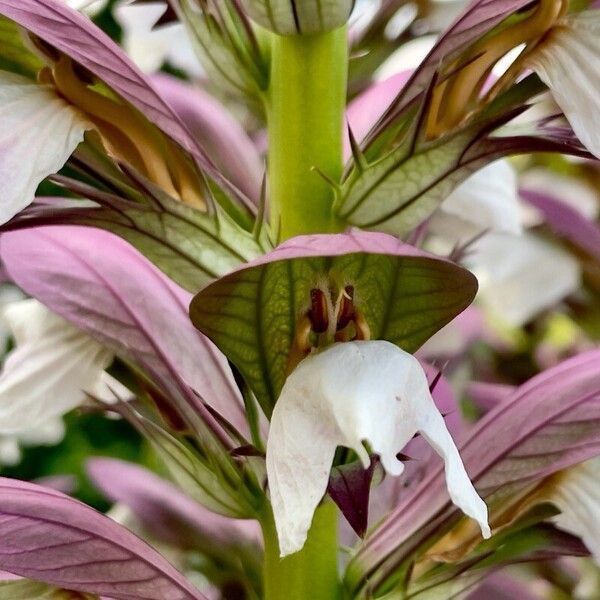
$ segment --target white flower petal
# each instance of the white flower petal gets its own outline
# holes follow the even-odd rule
[[[515,234],[522,234],[521,216],[516,173],[507,160],[498,160],[474,173],[453,191],[444,201],[439,210],[432,218],[430,224],[430,231],[435,234],[451,237],[455,242],[471,238],[484,230],[497,231]]]
[[[43,445],[52,446],[57,444],[63,439],[65,432],[65,425],[61,416],[50,418],[44,423],[35,428],[27,429],[18,435],[17,438],[21,445],[28,446],[38,446]]]
[[[399,49],[393,52],[379,68],[374,72],[373,77],[374,81],[381,82],[403,71],[416,69],[423,61],[434,46],[437,40],[437,36],[433,35],[424,35],[401,45]]]
[[[547,40],[530,61],[530,65],[551,90],[555,100],[569,121],[575,133],[590,152],[600,158],[600,76],[598,65],[600,58],[600,10],[590,10],[567,19],[553,31]]]
[[[404,466],[395,457],[417,432],[421,433],[445,461],[447,484],[451,498],[466,514],[477,520],[485,537],[489,536],[486,505],[474,490],[443,419],[432,399],[424,372],[416,358],[386,341],[364,341],[338,344],[305,358],[288,378],[273,412],[267,447],[267,471],[272,503],[282,556],[302,549],[316,507],[325,493],[336,446],[352,447],[366,467],[370,462],[364,442],[380,457],[383,466],[390,475],[401,475]]]
[[[152,73],[159,71],[163,64],[168,61],[171,65],[180,69],[193,76],[198,76],[202,72],[197,58],[184,26],[180,23],[172,23],[153,28],[168,6],[163,0],[142,5],[131,5],[124,3],[118,4],[114,10],[115,18],[123,30],[123,46],[126,52],[143,72]]]
[[[21,76],[0,71],[0,182],[0,223],[4,223],[32,202],[38,185],[46,177],[59,171],[82,140],[85,131],[92,127],[80,113],[62,99],[49,87],[36,84]]]
[[[79,10],[92,17],[102,11],[107,4],[109,0],[65,0],[66,4],[75,10]]]
[[[478,297],[485,307],[507,324],[515,327],[522,326],[542,311],[552,307],[568,295],[578,289],[580,282],[580,267],[576,260],[567,253],[554,245],[531,234],[520,236],[496,233],[486,235],[476,243],[465,262],[478,278],[480,286]]]
[[[86,398],[85,391],[95,390],[102,373],[112,360],[112,353],[97,342],[48,310],[35,300],[26,300],[11,305],[4,313],[10,327],[14,324],[17,335],[17,346],[7,357],[0,379],[0,433],[15,435],[43,426],[48,420],[62,415],[82,403]]]
[[[593,556],[595,561],[600,565],[600,458],[595,458],[570,468],[561,473],[557,486],[554,490],[550,499],[561,511],[561,514],[554,518],[556,523],[561,529],[580,537]]]
[[[45,328],[41,326],[42,319],[46,314],[53,315],[42,304],[37,301],[29,299],[29,300],[22,299],[9,303],[3,307],[2,314],[3,320],[9,328],[15,340],[16,345],[20,346],[28,342],[34,342],[43,337]]]
[[[11,437],[0,437],[0,465],[13,466],[18,464],[21,459],[21,452],[17,438]]]
[[[64,438],[65,432],[65,426],[62,417],[55,417],[49,419],[44,423],[32,429],[26,429],[14,435],[0,435],[0,465],[4,465],[13,466],[19,463],[21,459],[21,446],[53,446],[59,443]]]

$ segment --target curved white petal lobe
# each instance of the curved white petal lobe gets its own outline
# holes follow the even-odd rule
[[[32,429],[27,429],[20,433],[17,437],[20,444],[26,446],[36,446],[45,445],[50,446],[58,444],[64,437],[66,429],[62,417],[58,416],[47,419],[47,421]]]
[[[593,556],[595,561],[600,565],[600,457],[583,462],[566,470],[559,475],[558,483],[551,496],[551,501],[561,510],[561,514],[555,517],[556,524],[562,529],[580,537]]]
[[[57,95],[51,87],[36,84],[21,76],[0,71],[0,182],[0,224],[5,223],[32,202],[38,185],[48,176],[59,171],[82,140],[85,131],[92,126],[80,113]]]
[[[598,65],[600,58],[600,10],[590,10],[568,18],[553,30],[547,40],[533,56],[529,63],[552,92],[554,98],[569,121],[575,133],[590,152],[600,158],[600,76]]]
[[[27,300],[11,304],[4,310],[4,316],[15,335],[17,346],[7,357],[0,379],[0,434],[7,435],[24,434],[48,424],[50,420],[60,416],[79,405],[86,399],[86,392],[97,392],[102,383],[104,369],[112,362],[113,355],[100,344],[48,310],[36,300]],[[101,390],[108,391],[105,383]]]
[[[11,435],[0,435],[0,465],[14,466],[19,463],[22,457],[21,452],[21,446],[53,446],[57,444],[64,438],[65,432],[65,425],[61,416],[57,416],[49,419],[44,423],[32,429],[25,429],[17,434]]]
[[[343,446],[353,449],[367,467],[370,461],[364,442],[380,457],[383,466],[390,475],[401,475],[404,466],[395,457],[418,431],[445,461],[447,485],[452,500],[468,515],[477,520],[485,537],[489,536],[486,506],[472,486],[450,434],[430,394],[426,377],[417,359],[387,341],[364,341],[338,344],[304,359],[288,378],[273,412],[267,447],[267,471],[272,504],[282,557],[302,549],[316,507],[325,493],[336,447]]]
[[[504,159],[496,161],[474,173],[460,185],[445,199],[437,213],[431,218],[430,227],[432,233],[446,235],[457,241],[472,237],[485,230],[497,231],[515,234],[522,234],[521,216],[516,173],[508,161]]]
[[[5,466],[13,466],[18,464],[21,459],[21,452],[18,439],[12,436],[0,436],[0,465]]]
[[[115,18],[123,30],[123,46],[126,52],[142,71],[146,73],[154,73],[160,70],[163,64],[168,61],[173,66],[182,70],[191,76],[198,76],[202,74],[202,70],[184,26],[178,22],[154,27],[167,8],[167,2],[159,1],[141,5],[132,5],[122,2],[118,3],[113,11]]]

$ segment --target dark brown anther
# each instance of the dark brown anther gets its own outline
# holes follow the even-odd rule
[[[316,333],[324,333],[328,328],[329,323],[328,308],[326,298],[324,292],[317,288],[311,290],[311,308],[308,314],[312,325],[312,330]]]
[[[354,290],[353,286],[346,286],[341,301],[337,318],[337,330],[342,330],[355,318],[355,310],[353,302],[354,294]]]

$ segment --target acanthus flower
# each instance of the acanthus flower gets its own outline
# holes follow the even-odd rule
[[[594,9],[570,13],[568,0],[540,0],[524,18],[517,19],[505,29],[475,42],[452,67],[457,70],[435,88],[427,133],[433,138],[469,121],[479,110],[517,81],[524,72],[532,69],[548,87],[575,134],[587,149],[596,157],[600,156],[600,126],[597,116],[599,106],[596,91],[600,82],[596,66],[600,53],[600,10]],[[502,60],[507,64],[498,80],[490,83],[489,77],[493,70]],[[547,129],[540,123],[540,130],[559,141],[561,135],[560,129]]]
[[[550,502],[561,512],[553,518],[553,522],[560,528],[582,539],[584,543],[591,553],[596,563],[600,566],[600,524],[597,517],[600,507],[600,457],[596,456],[567,468],[552,475],[533,491],[523,504],[527,507],[535,503]],[[469,394],[484,412],[491,411],[501,406],[509,400],[515,389],[508,386],[478,382],[470,385]]]
[[[19,437],[25,440],[38,438],[45,441],[58,441],[62,432],[60,417],[81,404],[90,396],[109,403],[130,398],[130,392],[104,370],[113,362],[114,354],[92,338],[46,308],[36,300],[31,299],[12,303],[4,309],[4,316],[15,337],[16,347],[6,358],[0,380],[0,434]],[[27,414],[27,419],[23,419],[23,414]]]
[[[596,9],[573,15],[567,15],[559,20],[529,57],[526,62],[549,87],[555,100],[565,114],[575,133],[592,154],[600,158],[600,104],[597,91],[600,86],[600,74],[597,67],[597,63],[600,56],[600,10]]]
[[[0,206],[0,222],[4,223],[32,203],[38,185],[48,176],[60,170],[84,138],[84,133],[94,126],[85,115],[58,96],[50,85],[39,85],[22,76],[0,70],[0,177],[3,181]]]
[[[397,456],[415,434],[420,433],[444,460],[448,491],[453,502],[479,523],[483,537],[490,537],[486,506],[472,486],[451,436],[432,398],[424,372],[416,358],[384,340],[340,343],[304,359],[287,379],[273,413],[267,447],[267,471],[274,514],[282,557],[302,549],[315,510],[327,487],[329,473],[337,446],[345,446],[355,451],[366,469],[370,463],[369,453],[364,444],[379,456],[384,469],[391,475],[399,476],[404,468]]]
[[[581,280],[581,270],[577,261],[566,251],[531,233],[520,236],[503,233],[486,234],[475,244],[466,260],[467,265],[475,272],[480,283],[479,298],[489,311],[501,319],[504,323],[514,327],[522,326],[542,311],[554,306],[578,288]]]
[[[598,519],[598,513],[600,509],[600,458],[596,458],[586,461],[557,474],[551,481],[549,499],[562,512],[553,519],[559,528],[579,536],[592,554],[596,563],[600,564],[600,523]]]
[[[443,234],[452,232],[452,237],[464,241],[486,230],[522,234],[521,215],[517,190],[517,174],[509,162],[504,159],[493,162],[479,170],[466,179],[447,196],[429,222],[429,230]],[[348,128],[357,142],[362,142],[371,128],[390,108],[395,98],[412,76],[410,71],[403,71],[393,76],[373,85],[351,103],[347,111]],[[345,139],[345,155],[348,159],[351,155],[349,135]]]
[[[447,194],[475,170],[525,146],[494,134],[544,88],[535,76],[499,93],[490,112],[485,81],[499,51],[525,39],[534,46],[560,18],[563,3],[525,0],[475,1],[406,87],[406,99],[384,107],[386,114],[362,148],[351,144],[353,162],[342,176],[341,128],[346,101],[347,41],[343,30],[326,33],[328,46],[308,53],[302,35],[271,38],[247,19],[248,3],[186,0],[169,4],[209,53],[208,61],[249,104],[259,104],[258,121],[267,114],[269,140],[268,179],[259,205],[256,181],[242,174],[263,169],[229,160],[222,134],[207,138],[190,131],[192,121],[202,127],[204,114],[189,120],[84,17],[64,7],[59,0],[0,0],[0,13],[26,28],[46,63],[30,73],[92,124],[72,163],[85,171],[54,178],[86,204],[71,198],[43,198],[5,227],[24,230],[2,235],[1,251],[8,273],[27,292],[110,348],[123,362],[140,388],[139,403],[118,407],[159,450],[176,481],[208,508],[230,517],[260,519],[265,539],[265,597],[274,600],[281,591],[296,598],[331,599],[340,592],[334,517],[311,541],[328,538],[334,554],[327,575],[330,589],[298,591],[297,580],[308,579],[300,568],[291,567],[290,588],[281,590],[269,569],[299,564],[308,554],[280,563],[270,558],[278,540],[271,529],[269,491],[283,555],[301,548],[313,514],[327,487],[337,446],[346,446],[355,454],[340,452],[333,468],[367,466],[376,454],[389,475],[400,473],[403,446],[417,433],[443,457],[446,469],[428,462],[423,479],[361,545],[345,576],[346,589],[357,598],[399,593],[413,598],[431,573],[421,559],[437,538],[467,528],[473,533],[469,550],[494,554],[498,538],[479,545],[489,533],[486,502],[492,515],[497,492],[548,476],[598,451],[597,428],[580,428],[597,401],[595,355],[565,385],[566,367],[546,389],[538,380],[512,400],[511,408],[481,423],[458,450],[431,398],[428,382],[412,353],[474,300],[477,284],[469,272],[396,240],[430,217],[440,205],[474,225],[518,233],[514,179],[488,196],[489,204]],[[119,529],[68,499],[5,481],[0,495],[2,568],[72,590],[82,590],[118,598],[201,598],[201,594]],[[585,154],[579,143],[569,147],[561,133],[549,144],[532,147]],[[167,274],[163,276],[124,242],[91,227],[108,228],[127,240]],[[267,450],[268,483],[262,469],[264,418],[273,417]],[[384,229],[394,236],[356,231],[333,236],[351,225]],[[64,539],[57,562],[45,541],[52,536]],[[470,66],[479,69],[484,67],[469,90]],[[287,242],[260,259],[279,238]],[[344,21],[350,3],[338,2]],[[35,229],[59,221],[68,227]],[[95,564],[99,547],[106,561]]]

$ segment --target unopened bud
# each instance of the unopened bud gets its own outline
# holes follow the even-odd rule
[[[347,22],[354,4],[354,0],[244,0],[243,4],[253,20],[263,27],[275,33],[282,35],[314,34],[327,32],[342,26]]]

